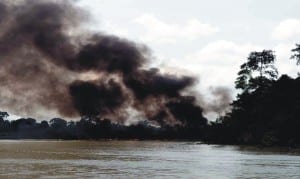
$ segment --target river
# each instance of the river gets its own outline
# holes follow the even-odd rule
[[[2,140],[0,143],[0,178],[214,178],[212,179],[222,178],[300,178],[300,152],[295,152],[287,151],[287,149],[261,149],[245,147],[232,146],[210,145],[202,144],[199,142],[176,142],[154,141],[70,141],[34,140]]]

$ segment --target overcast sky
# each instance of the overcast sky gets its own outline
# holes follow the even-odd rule
[[[294,47],[296,43],[300,43],[300,0],[187,0],[181,1],[177,0],[78,0],[77,4],[83,7],[91,13],[92,20],[88,27],[93,30],[115,35],[140,43],[146,44],[151,50],[154,58],[152,66],[159,67],[163,73],[186,74],[195,76],[200,80],[196,89],[205,94],[210,94],[210,87],[219,86],[225,86],[234,89],[234,84],[240,65],[244,62],[251,51],[260,51],[264,49],[270,49],[276,51],[277,61],[277,66],[281,74],[286,73],[295,77],[300,68],[295,65],[295,61],[290,60],[291,53],[290,50]]]
[[[237,91],[234,90],[234,84],[240,65],[244,62],[251,51],[260,51],[264,49],[270,49],[276,51],[277,61],[277,66],[281,74],[286,73],[292,76],[296,76],[298,69],[294,61],[290,60],[291,50],[296,43],[300,43],[300,0],[294,0],[208,0],[186,0],[182,1],[170,0],[82,0],[77,3],[91,12],[94,21],[89,25],[93,30],[100,31],[110,34],[114,34],[137,42],[146,44],[151,50],[155,59],[152,65],[158,67],[165,73],[188,74],[196,76],[199,80],[199,82],[196,89],[209,98],[211,91],[211,87],[219,86],[223,86],[231,88],[234,96]],[[212,119],[216,116],[207,117]]]
[[[182,1],[168,0],[84,0],[77,3],[92,13],[93,21],[92,28],[109,34],[113,34],[130,39],[134,41],[144,43],[151,48],[154,57],[156,57],[155,66],[161,67],[164,72],[177,73],[190,73],[199,77],[199,84],[200,88],[206,89],[210,86],[221,85],[228,86],[233,88],[236,74],[239,69],[240,64],[244,62],[250,52],[256,50],[271,49],[276,51],[278,68],[280,73],[288,73],[292,75],[296,74],[297,68],[294,61],[290,60],[290,50],[294,47],[295,43],[300,42],[300,0],[229,0],[186,0]]]

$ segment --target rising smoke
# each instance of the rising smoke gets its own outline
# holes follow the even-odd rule
[[[197,82],[195,78],[188,76],[179,76],[162,74],[159,69],[147,68],[151,55],[146,46],[113,36],[97,33],[90,33],[82,29],[81,24],[88,19],[88,13],[78,7],[71,1],[55,1],[47,0],[39,1],[31,0],[9,1],[1,0],[0,5],[0,103],[2,108],[20,114],[33,115],[42,108],[51,111],[58,111],[62,116],[69,117],[84,116],[89,118],[104,117],[123,123],[130,117],[130,109],[137,110],[141,117],[161,126],[184,125],[201,125],[207,122],[203,115],[203,109],[198,105],[195,96],[182,95],[186,89],[191,87]],[[223,90],[215,90],[214,93],[226,103],[217,103],[215,107],[212,102],[209,106],[201,106],[218,112],[223,110],[229,100]],[[81,77],[85,75],[92,76],[92,79]]]

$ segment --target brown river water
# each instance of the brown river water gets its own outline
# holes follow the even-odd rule
[[[200,142],[176,142],[154,141],[63,141],[41,140],[2,140],[0,143],[0,178],[133,178],[214,178],[212,179],[224,178],[300,178],[300,152],[292,151],[285,149],[261,149],[245,147],[200,144]]]

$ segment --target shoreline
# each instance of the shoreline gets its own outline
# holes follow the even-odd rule
[[[0,142],[12,142],[16,141],[31,142],[165,142],[172,142],[185,143],[189,142],[196,143],[193,145],[206,145],[218,147],[233,147],[237,148],[242,151],[244,150],[249,151],[260,151],[258,152],[264,151],[268,152],[273,151],[271,152],[288,153],[292,152],[299,153],[300,155],[300,147],[278,146],[268,146],[256,145],[234,144],[229,144],[211,143],[207,143],[200,140],[187,140],[181,139],[183,140],[176,139],[172,140],[156,139],[147,139],[143,140],[139,139],[49,139],[45,138],[41,139],[27,138],[28,139],[22,138],[16,138],[14,139],[0,139]]]

